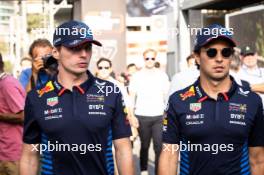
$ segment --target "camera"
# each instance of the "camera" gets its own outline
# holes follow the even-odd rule
[[[52,68],[50,69],[57,68],[57,64],[58,64],[56,59],[50,54],[47,55],[43,57],[42,56],[43,64],[45,69],[49,69]]]

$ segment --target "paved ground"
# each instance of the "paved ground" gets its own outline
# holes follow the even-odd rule
[[[139,156],[140,144],[139,137],[134,143],[134,150],[133,148],[134,157],[136,168],[136,175],[140,175],[139,160]],[[148,169],[149,175],[155,175],[154,172],[154,156],[153,145],[152,142],[149,150],[149,164]]]

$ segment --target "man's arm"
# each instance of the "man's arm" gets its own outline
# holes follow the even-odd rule
[[[132,152],[131,143],[129,139],[130,138],[121,138],[123,139],[118,139],[113,141],[115,149],[115,154],[119,175],[134,175],[135,173],[134,169],[133,156]]]
[[[38,175],[39,163],[39,153],[36,149],[35,151],[35,147],[32,146],[34,145],[28,144],[23,144],[22,157],[21,155],[20,166],[20,175]]]
[[[175,148],[178,148],[178,145],[174,144],[163,144],[163,148],[160,156],[158,170],[158,175],[175,175],[177,174],[178,160],[179,151]]]
[[[264,173],[264,147],[250,147],[249,150],[249,156],[251,168],[252,175],[263,175]]]
[[[9,123],[14,124],[22,124],[24,120],[24,112],[22,111],[20,112],[15,114],[13,113],[0,113],[0,121]]]
[[[264,83],[260,83],[262,84],[255,84],[251,85],[251,90],[258,93],[264,93]]]

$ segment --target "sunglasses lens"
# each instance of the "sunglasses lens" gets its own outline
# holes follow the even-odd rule
[[[224,48],[224,50],[223,48],[221,52],[223,57],[229,57],[233,54],[233,50],[230,48]]]
[[[208,57],[212,58],[216,56],[217,54],[217,50],[215,48],[211,48],[206,51]]]

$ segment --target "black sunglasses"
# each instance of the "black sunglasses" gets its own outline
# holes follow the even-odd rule
[[[229,48],[222,48],[224,49],[220,50],[221,55],[225,58],[227,58],[231,56],[232,54],[233,56],[234,50],[235,49]],[[211,58],[213,58],[217,55],[218,51],[218,50],[214,48],[210,48],[206,50],[207,56]]]
[[[108,70],[110,67],[105,67],[99,66],[98,69],[100,70],[104,69]]]
[[[155,58],[147,58],[149,57],[145,58],[146,61],[150,60],[155,61]]]

